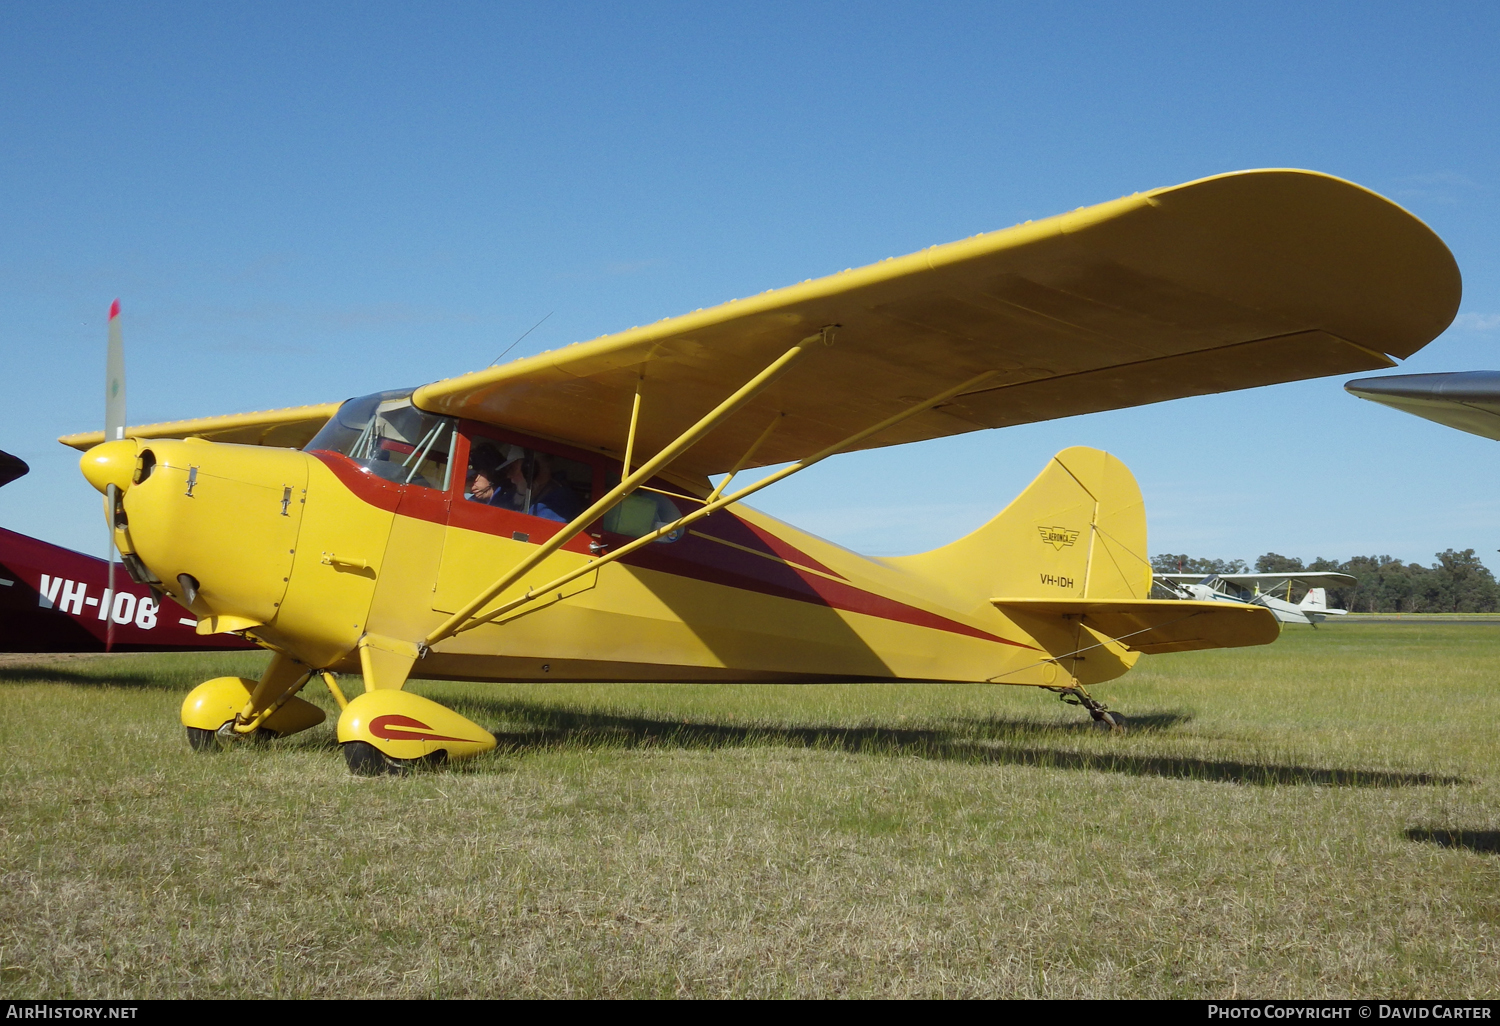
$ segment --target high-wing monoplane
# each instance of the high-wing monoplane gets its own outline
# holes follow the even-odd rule
[[[1345,587],[1358,583],[1351,575],[1330,572],[1190,574],[1156,572],[1153,580],[1174,598],[1230,602],[1262,606],[1270,610],[1279,622],[1316,625],[1328,617],[1346,615],[1347,610],[1327,607],[1326,588]],[[1307,591],[1298,602],[1291,602],[1293,586],[1306,586]]]
[[[1455,316],[1461,289],[1457,265],[1439,237],[1406,211],[1355,184],[1307,171],[1256,171],[1207,178],[980,235],[442,381],[321,406],[119,429],[65,438],[106,500],[122,557],[139,580],[179,598],[205,633],[241,632],[275,653],[262,678],[205,681],[185,701],[182,721],[195,748],[260,731],[291,734],[324,718],[297,690],[321,676],[342,708],[337,735],[355,772],[387,772],[426,758],[463,758],[494,746],[494,736],[455,712],[402,689],[409,677],[509,681],[969,681],[1049,687],[1109,722],[1087,687],[1123,675],[1142,654],[1269,643],[1280,628],[1266,607],[1218,601],[1152,600],[1142,495],[1127,468],[1102,450],[1067,448],[989,524],[940,549],[898,558],[863,558],[742,505],[751,494],[837,453],[1319,376],[1390,367],[1434,338]],[[344,698],[333,672],[362,673],[365,693]],[[778,465],[752,485],[735,485],[742,470]]]

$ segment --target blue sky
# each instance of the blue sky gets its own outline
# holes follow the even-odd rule
[[[1406,372],[1500,368],[1499,16],[1491,5],[1269,4],[278,4],[10,4],[0,7],[0,348],[5,367],[0,446],[30,461],[34,473],[0,492],[0,525],[92,552],[104,548],[98,501],[55,436],[101,424],[105,310],[117,294],[124,303],[132,423],[325,401],[479,369],[549,312],[513,357],[1037,217],[1233,168],[1306,166],[1349,178],[1401,202],[1445,238],[1465,274],[1463,311],[1453,328],[1404,365]],[[1137,473],[1147,500],[1152,551],[1251,559],[1268,550],[1306,557],[1382,553],[1427,563],[1438,549],[1472,547],[1500,567],[1500,451],[1491,443],[1353,399],[1333,378],[1041,424],[838,458],[759,496],[761,508],[853,548],[880,555],[929,549],[975,527],[1016,494],[1058,448],[1085,443],[1114,451]]]

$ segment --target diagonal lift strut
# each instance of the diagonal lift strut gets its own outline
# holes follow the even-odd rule
[[[669,464],[776,380],[797,361],[812,351],[814,344],[830,342],[833,325],[798,342],[633,472],[627,467],[620,483],[451,616],[424,639],[424,646],[429,647],[455,634],[486,604],[583,531],[598,518]],[[628,447],[633,448],[640,403],[640,390],[638,386],[633,406]]]
[[[427,645],[482,625],[547,595],[575,580],[631,553],[718,510],[738,502],[750,495],[813,465],[859,442],[969,390],[1001,372],[993,369],[972,377],[926,400],[859,432],[729,495],[719,495],[723,482],[701,507],[541,586],[529,587],[526,593],[480,616],[476,612],[541,560],[534,557],[520,570],[513,570],[476,600],[468,604],[462,621],[457,615],[429,638]],[[597,514],[593,510],[608,510],[624,483],[573,522],[587,526]],[[752,446],[751,453],[763,442],[770,432],[769,427]],[[555,537],[574,536],[571,524]],[[739,463],[748,462],[749,452]],[[817,340],[816,335],[802,344]]]

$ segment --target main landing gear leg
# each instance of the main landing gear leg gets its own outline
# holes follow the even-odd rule
[[[1058,694],[1064,703],[1080,706],[1088,711],[1096,726],[1114,733],[1124,733],[1125,719],[1119,712],[1110,712],[1107,706],[1091,697],[1080,684],[1066,688],[1049,687],[1048,690]]]

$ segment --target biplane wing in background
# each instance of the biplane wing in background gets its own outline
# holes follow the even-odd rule
[[[300,452],[127,435],[88,450],[81,464],[93,484],[116,500],[116,536],[131,565],[186,602],[213,629],[242,631],[277,652],[261,681],[207,682],[184,720],[192,740],[311,725],[316,710],[281,708],[317,670],[360,671],[368,689],[340,715],[339,737],[355,770],[444,751],[457,758],[495,743],[481,728],[401,689],[409,675],[476,680],[954,680],[1033,684],[1087,698],[1083,686],[1120,676],[1142,652],[1267,642],[1275,633],[1270,611],[1146,601],[1151,587],[1142,498],[1129,470],[1099,450],[1067,449],[990,524],[936,551],[891,559],[865,559],[739,505],[750,494],[835,453],[1385,366],[1420,349],[1450,323],[1462,294],[1458,268],[1441,240],[1411,214],[1364,188],[1315,172],[1273,170],[1221,175],[970,238],[424,386],[349,400]],[[709,477],[772,464],[790,464],[735,491]],[[439,734],[379,733],[398,718]],[[182,421],[204,439],[232,421]],[[63,439],[86,449],[99,435]],[[1112,630],[1140,635],[1134,649]]]
[[[1500,371],[1470,371],[1463,372],[1415,374],[1358,379],[1345,384],[1345,389],[1357,397],[1375,402],[1463,431],[1500,441]]]
[[[1153,579],[1177,599],[1224,602],[1264,606],[1281,622],[1317,625],[1329,616],[1344,616],[1348,611],[1327,606],[1326,589],[1348,587],[1358,582],[1353,576],[1337,572],[1194,574],[1157,572]],[[1308,590],[1297,603],[1292,602],[1294,585],[1304,587]]]

